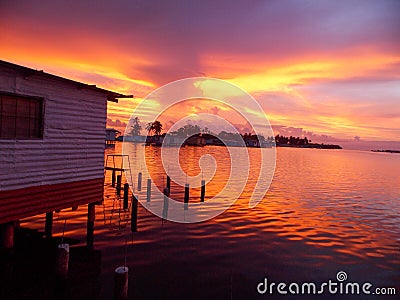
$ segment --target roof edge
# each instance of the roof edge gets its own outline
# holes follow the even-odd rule
[[[77,81],[56,75],[49,73],[47,73],[42,70],[37,70],[27,67],[9,62],[0,59],[0,64],[16,70],[24,74],[24,76],[40,75],[49,77],[55,79],[70,83],[76,85],[79,89],[83,89],[83,88],[100,92],[107,94],[107,101],[118,102],[118,98],[134,98],[134,95],[126,95],[98,87],[95,85],[88,84]]]

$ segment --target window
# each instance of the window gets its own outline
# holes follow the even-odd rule
[[[40,98],[9,94],[0,94],[0,138],[21,139],[40,138],[42,137],[43,123],[43,116],[42,111],[43,103],[43,99]]]

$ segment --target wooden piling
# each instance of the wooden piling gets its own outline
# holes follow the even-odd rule
[[[189,185],[187,182],[185,185],[184,199],[184,203],[189,203]]]
[[[124,193],[123,208],[124,210],[128,209],[128,205],[129,189],[129,185],[130,184],[126,183],[124,185]]]
[[[53,218],[53,212],[51,211],[46,213],[45,228],[45,237],[50,238],[52,237]]]
[[[171,181],[170,176],[167,175],[166,185],[166,189],[167,187],[170,192],[171,190],[170,185],[171,187]]]
[[[112,187],[115,187],[116,176],[116,172],[114,168],[112,171]]]
[[[140,191],[141,191],[142,183],[142,174],[140,171],[138,174],[138,181],[137,190]]]
[[[88,206],[88,210],[87,229],[87,247],[90,249],[92,249],[94,245],[94,232],[95,212],[95,203],[89,203]]]
[[[117,195],[120,196],[121,191],[121,187],[122,175],[117,175],[116,191]]]
[[[163,207],[162,216],[163,219],[167,219],[168,217],[169,198],[169,190],[166,188],[164,188],[164,203]]]
[[[132,202],[131,219],[131,232],[137,232],[137,223],[138,205],[138,200],[135,195],[132,195]]]
[[[127,300],[128,298],[128,274],[129,270],[128,267],[124,266],[120,266],[115,269],[114,276],[114,300]]]
[[[59,244],[57,248],[56,259],[55,271],[57,276],[62,279],[66,279],[68,277],[69,259],[69,244],[63,243],[64,244]]]
[[[1,224],[0,227],[0,241],[1,245],[0,245],[2,249],[10,250],[13,248],[14,242],[14,226],[13,222],[8,222],[10,223]]]
[[[188,210],[189,196],[189,184],[185,184],[184,199],[184,210]]]
[[[205,180],[201,180],[201,196],[200,198],[201,202],[204,202],[205,196]]]
[[[147,181],[147,202],[150,202],[151,200],[151,181],[150,177]]]

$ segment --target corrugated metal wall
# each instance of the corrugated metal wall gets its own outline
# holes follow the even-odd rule
[[[72,83],[36,73],[23,76],[10,68],[0,67],[0,91],[19,94],[44,97],[44,128],[43,139],[21,140],[12,140],[0,139],[0,192],[3,196],[1,201],[5,201],[4,194],[9,193],[10,199],[14,199],[12,190],[44,185],[49,186],[55,184],[75,182],[103,178],[104,174],[104,156],[106,117],[107,102],[105,93],[78,86]],[[2,213],[0,209],[0,222]]]

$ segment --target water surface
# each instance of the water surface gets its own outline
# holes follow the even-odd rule
[[[130,268],[130,295],[136,299],[179,299],[183,298],[200,299],[246,299],[257,297],[256,286],[264,277],[276,282],[322,282],[336,278],[337,271],[345,271],[350,282],[371,282],[374,286],[395,287],[400,293],[400,155],[360,151],[278,148],[275,176],[268,192],[261,203],[253,209],[248,209],[248,201],[255,183],[260,152],[269,150],[249,149],[252,169],[247,186],[236,203],[224,213],[206,222],[191,224],[181,224],[163,221],[139,205],[138,232],[131,234],[130,229],[130,212],[122,210],[122,202],[115,194],[115,189],[111,187],[111,173],[106,173],[104,205],[96,207],[95,248],[102,253],[100,281],[101,285],[100,298],[109,299],[112,294],[113,270],[125,261]],[[230,160],[223,147],[188,147],[181,149],[181,164],[192,176],[199,173],[198,158],[207,153],[213,155],[219,165],[212,181],[208,184],[206,201],[222,189],[230,170]],[[64,219],[68,219],[65,236],[79,239],[81,245],[85,243],[87,206],[82,206],[76,211],[65,210],[55,214],[54,234],[61,235]],[[145,150],[151,175],[156,185],[161,188],[165,186],[165,171],[159,167],[160,149],[148,146]],[[37,216],[24,220],[23,226],[42,229],[44,216]],[[183,188],[173,183],[170,197],[183,200]],[[190,202],[199,201],[200,189],[192,189]],[[135,193],[142,201],[146,196],[146,181],[143,177],[143,190]],[[132,155],[140,155],[139,147],[145,147],[139,144],[132,146]],[[142,166],[134,166],[133,177],[135,181]],[[106,155],[114,152],[119,153],[121,145],[117,144],[116,150],[107,149]]]

